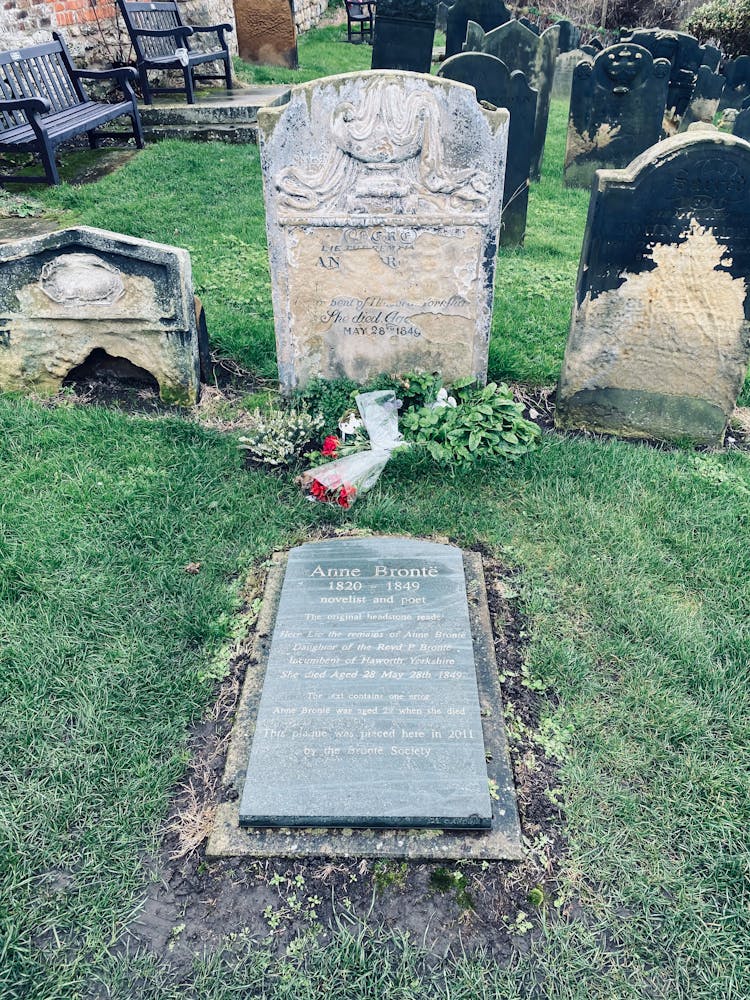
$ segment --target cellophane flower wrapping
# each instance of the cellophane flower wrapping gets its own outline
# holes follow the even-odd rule
[[[398,429],[398,402],[394,390],[380,390],[357,395],[355,401],[371,444],[371,448],[310,469],[299,478],[300,485],[309,493],[310,499],[335,504],[345,508],[350,507],[360,495],[370,489],[376,483],[395,448],[405,443]]]

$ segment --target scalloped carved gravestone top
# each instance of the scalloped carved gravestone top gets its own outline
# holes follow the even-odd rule
[[[371,69],[389,69],[425,73],[430,72],[437,13],[437,0],[378,0],[374,31]]]
[[[720,444],[747,370],[750,340],[750,143],[713,130],[693,131],[660,142],[622,171],[600,171],[591,200],[576,290],[574,310],[558,389],[556,421],[563,428],[581,428],[624,436]]]
[[[670,64],[666,59],[654,60],[647,49],[628,43],[620,43],[604,49],[592,62],[585,61],[578,64],[573,76],[564,169],[565,184],[570,187],[589,188],[598,168],[624,168],[637,156],[659,140],[667,95]]]
[[[622,32],[620,41],[640,46],[649,50],[654,60],[667,59],[670,63],[669,85],[666,104],[666,110],[674,109],[678,117],[682,117],[688,107],[700,66],[706,62],[715,69],[715,48],[711,46],[701,46],[695,37],[686,33],[658,28],[644,28]]]
[[[524,74],[519,71],[510,72],[502,61],[491,55],[480,52],[464,52],[446,59],[438,69],[438,76],[462,82],[474,88],[478,101],[485,101],[499,108],[507,108],[511,114],[503,198],[503,205],[499,243],[503,246],[515,246],[523,244],[526,228],[529,184],[537,93],[527,83]]]
[[[157,380],[164,401],[192,404],[198,400],[200,385],[200,354],[208,348],[200,339],[192,284],[190,254],[185,250],[90,227],[75,227],[0,245],[0,390],[57,391],[71,371],[88,360],[96,351],[103,351],[113,359],[123,359],[151,374]]]
[[[361,383],[382,371],[439,370],[447,381],[469,376],[485,381],[493,295],[494,268],[508,130],[508,112],[483,110],[467,86],[434,77],[388,71],[373,71],[328,78],[293,88],[289,104],[258,113],[280,381],[286,392],[316,376],[331,378],[347,376]]]
[[[237,42],[240,58],[252,63],[282,66],[294,69],[298,67],[296,28],[291,0],[234,0],[234,7],[237,32]]]
[[[560,31],[557,26],[551,27],[539,36],[516,20],[512,20],[487,33],[477,23],[470,21],[468,25],[464,50],[484,52],[499,58],[511,72],[518,70],[524,73],[527,82],[537,93],[537,97],[530,176],[532,180],[540,180],[555,64],[558,48]]]

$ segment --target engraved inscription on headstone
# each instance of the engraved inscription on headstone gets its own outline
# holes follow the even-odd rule
[[[293,88],[288,105],[259,111],[259,115],[280,384],[288,391],[315,376],[331,378],[347,376],[361,382],[382,371],[437,370],[449,381],[468,376],[485,380],[492,305],[495,258],[509,117],[507,110],[487,111],[478,105],[471,89],[452,81],[392,71],[373,71],[324,79]]]
[[[248,826],[278,826],[490,828],[492,814],[461,550],[450,546],[399,538],[337,540],[305,544],[290,553],[277,616],[240,809],[240,824]]]

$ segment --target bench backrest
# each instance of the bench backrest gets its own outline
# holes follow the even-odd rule
[[[42,97],[49,101],[52,112],[65,110],[88,99],[73,74],[73,67],[68,51],[60,38],[52,42],[36,46],[0,53],[0,99],[20,99],[30,97]],[[23,112],[2,112],[0,116],[0,131],[27,123]]]
[[[120,0],[119,4],[134,47],[139,57],[152,58],[173,55],[178,44],[189,49],[187,40],[178,43],[172,36],[157,38],[138,36],[132,29],[151,30],[163,30],[182,26],[183,22],[177,4],[173,2],[128,2]]]

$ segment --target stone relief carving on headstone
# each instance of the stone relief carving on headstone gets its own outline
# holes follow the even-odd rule
[[[371,63],[371,69],[390,69],[426,73],[430,72],[437,13],[437,0],[378,0],[374,29],[373,49]]]
[[[725,79],[722,75],[715,73],[708,65],[703,65],[699,69],[690,103],[680,121],[679,132],[685,132],[692,125],[697,122],[712,124],[717,111],[725,84]]]
[[[728,108],[741,109],[744,100],[750,95],[750,55],[743,55],[736,58],[726,60],[722,72],[726,81],[719,106],[719,112]]]
[[[515,246],[523,243],[526,227],[529,180],[537,93],[528,86],[524,74],[519,71],[510,72],[502,61],[486,53],[466,52],[449,58],[441,64],[438,75],[473,86],[479,101],[485,101],[497,107],[507,108],[511,114],[505,176],[500,238],[500,245]]]
[[[476,22],[469,22],[467,29],[465,51],[479,51],[493,55],[501,60],[511,72],[517,70],[523,73],[528,83],[537,93],[533,149],[530,175],[532,180],[539,180],[541,171],[559,32],[556,27],[548,29],[539,37],[515,19],[489,32],[485,32]]]
[[[477,23],[485,31],[489,31],[511,20],[512,16],[502,0],[458,0],[448,7],[446,18],[446,58],[461,52],[464,46],[469,21]]]
[[[238,50],[241,58],[252,63],[284,66],[294,69],[298,67],[297,39],[292,0],[235,0],[234,4]]]
[[[622,168],[647,148],[659,140],[667,91],[670,66],[667,60],[653,60],[648,50],[629,43],[621,43],[603,50],[592,63],[581,62],[575,70],[572,87],[564,169],[565,184],[571,187],[589,187],[598,168]]]
[[[493,291],[494,249],[498,232],[509,113],[483,110],[468,87],[432,76],[373,71],[330,78],[293,88],[289,104],[259,112],[279,370],[282,385],[286,391],[316,375],[331,378],[345,375],[362,382],[381,371],[440,370],[447,380],[468,376],[485,379]]]
[[[655,60],[663,58],[669,60],[671,67],[666,107],[668,111],[673,109],[677,117],[684,115],[690,101],[698,71],[706,56],[705,47],[701,46],[696,38],[686,33],[657,28],[624,31],[621,36],[621,41],[640,46],[649,50]]]
[[[571,327],[558,389],[556,421],[560,427],[589,429],[626,436],[720,444],[747,370],[750,341],[750,144],[713,129],[689,132],[660,142],[622,171],[601,171],[592,194],[578,278]]]
[[[39,281],[42,291],[53,301],[72,305],[91,304],[110,304],[115,302],[125,294],[125,288],[120,270],[99,257],[91,254],[70,253],[46,263],[42,268]]]

